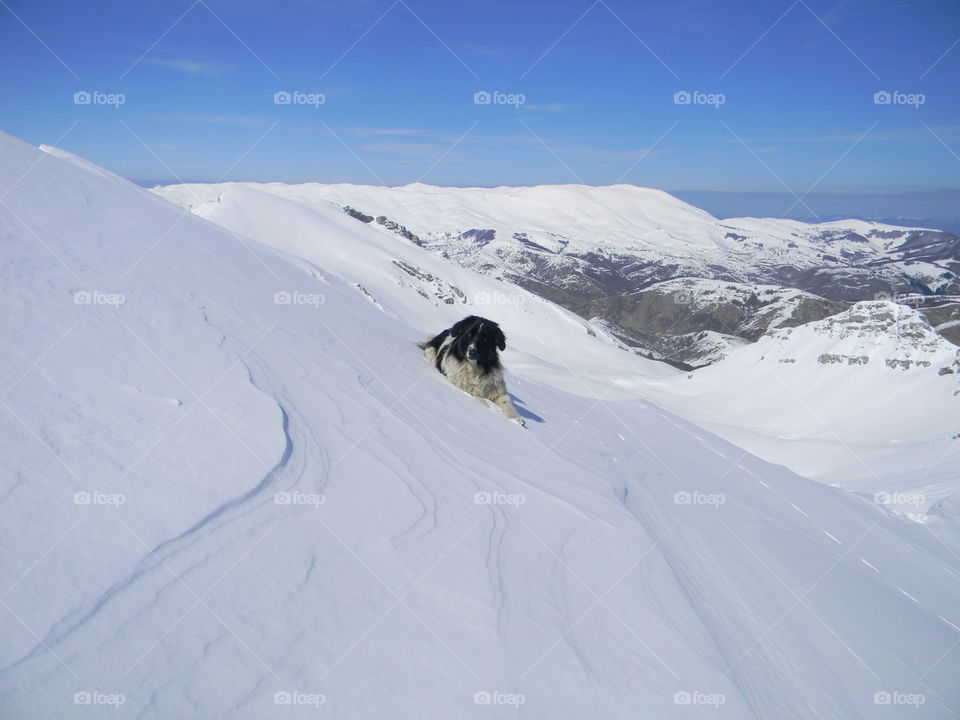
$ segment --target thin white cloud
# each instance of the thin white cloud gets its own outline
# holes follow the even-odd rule
[[[406,156],[429,158],[434,158],[444,152],[447,148],[444,144],[424,142],[423,143],[411,142],[382,142],[378,143],[369,143],[361,146],[361,149],[366,151]]]
[[[423,137],[436,136],[435,132],[427,130],[412,128],[391,128],[369,127],[351,127],[345,129],[344,132],[351,135],[361,137],[396,136],[418,136]]]
[[[228,115],[188,115],[172,116],[176,119],[209,124],[262,127],[271,125],[273,121],[268,118],[254,116]]]
[[[183,73],[190,75],[207,77],[211,78],[218,77],[229,71],[230,66],[224,63],[208,61],[200,61],[182,58],[180,59],[157,59],[149,58],[142,61],[143,63],[174,70]]]
[[[823,143],[849,143],[858,140],[860,133],[850,133],[839,132],[822,134],[758,137],[743,138],[743,142],[749,143],[780,143],[784,144]],[[903,128],[877,132],[872,132],[866,137],[862,138],[863,141],[899,142],[918,141],[926,142],[930,137],[920,128]],[[936,127],[937,134],[944,138],[957,139],[960,135],[960,126],[956,125]],[[728,142],[739,144],[738,140],[731,138]]]
[[[549,103],[537,104],[526,104],[522,106],[522,109],[530,111],[535,111],[558,112],[571,108],[572,106],[566,103],[554,102],[547,102]]]

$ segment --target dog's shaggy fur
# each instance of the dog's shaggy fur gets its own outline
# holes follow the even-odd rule
[[[419,343],[427,359],[458,388],[478,398],[494,402],[508,418],[525,426],[524,420],[517,411],[507,392],[498,352],[506,348],[506,337],[496,322],[477,316],[469,316],[429,340]]]

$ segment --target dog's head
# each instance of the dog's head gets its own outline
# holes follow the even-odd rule
[[[498,348],[501,352],[506,346],[506,339],[504,334],[497,323],[478,316],[469,316],[455,324],[450,330],[450,334],[453,339],[451,346],[451,353],[459,360],[473,363],[485,372],[499,367]]]

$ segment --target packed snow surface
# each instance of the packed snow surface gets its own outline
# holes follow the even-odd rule
[[[295,211],[288,201],[248,188],[225,192],[209,222],[64,153],[45,153],[0,134],[0,237],[3,247],[2,433],[0,717],[450,718],[510,715],[531,718],[946,718],[960,713],[960,569],[957,500],[946,498],[917,524],[859,495],[812,481],[756,457],[636,395],[630,383],[665,384],[683,376],[624,351],[599,329],[517,289],[448,264],[388,232],[351,221],[333,204]],[[422,357],[413,342],[471,312],[493,316],[508,332],[507,381],[528,424],[525,430],[451,387]]]

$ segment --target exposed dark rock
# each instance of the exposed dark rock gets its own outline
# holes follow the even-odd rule
[[[423,245],[423,243],[419,237],[411,232],[405,227],[396,222],[389,219],[382,215],[375,218],[377,223],[392,231],[417,245]]]
[[[369,223],[373,221],[374,217],[370,215],[367,215],[358,210],[355,209],[348,205],[343,207],[344,212],[352,217],[365,223]]]

